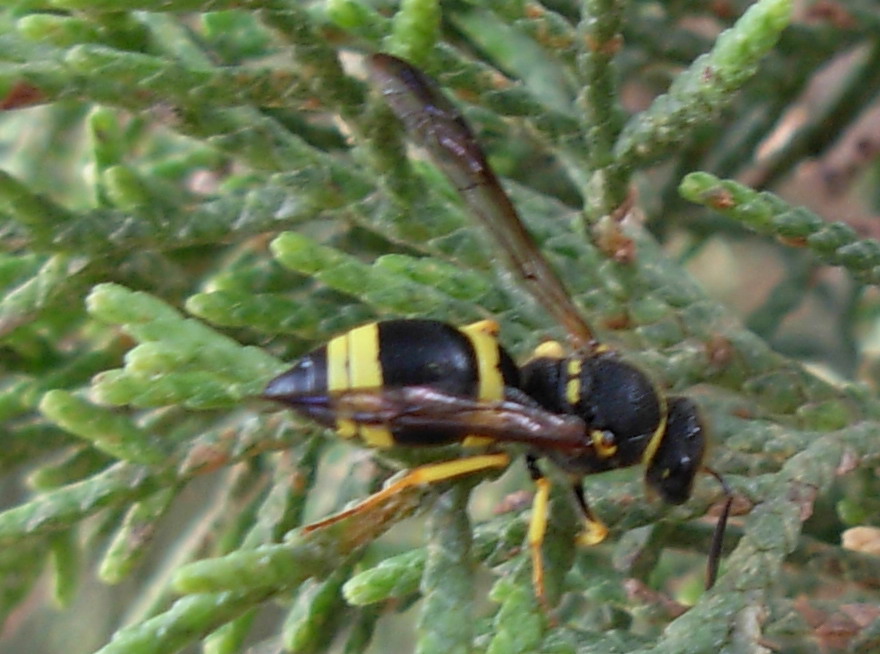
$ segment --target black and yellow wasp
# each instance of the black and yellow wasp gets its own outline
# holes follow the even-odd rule
[[[418,467],[348,510],[306,527],[309,532],[363,511],[406,488],[509,465],[512,456],[491,446],[514,441],[528,446],[527,467],[537,487],[528,535],[536,596],[545,604],[541,549],[548,518],[549,482],[538,468],[537,459],[544,456],[570,475],[573,494],[586,524],[578,541],[590,545],[604,540],[608,530],[591,512],[580,483],[585,475],[644,463],[646,483],[666,501],[678,505],[689,498],[697,471],[714,473],[702,464],[708,436],[695,403],[684,397],[666,397],[647,375],[604,344],[600,344],[522,222],[464,120],[431,80],[405,61],[387,54],[376,54],[369,61],[372,81],[417,144],[423,146],[455,185],[468,206],[508,254],[510,267],[568,333],[575,352],[568,354],[556,343],[544,343],[521,368],[498,342],[498,326],[489,320],[458,328],[435,320],[408,319],[381,321],[353,329],[302,357],[290,369],[269,382],[264,394],[348,438],[357,438],[370,447],[461,445],[482,447],[476,454]],[[710,557],[707,585],[712,586],[731,497],[722,481],[729,500],[718,523]]]

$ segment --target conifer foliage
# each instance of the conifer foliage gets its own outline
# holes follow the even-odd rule
[[[23,0],[0,9],[0,565],[0,650],[117,654],[220,652],[707,652],[733,651],[872,652],[880,650],[880,438],[877,283],[880,279],[878,212],[880,15],[870,0],[571,1],[297,0]],[[613,532],[599,547],[575,547],[576,519],[564,493],[554,494],[544,551],[550,611],[535,602],[527,546],[528,505],[514,491],[530,488],[520,462],[494,484],[483,475],[402,493],[367,513],[306,535],[297,528],[370,493],[397,470],[459,453],[397,449],[378,455],[259,399],[262,390],[291,360],[350,327],[381,318],[424,316],[459,325],[491,316],[501,324],[501,341],[522,362],[539,342],[566,335],[507,270],[499,246],[482,231],[441,172],[413,147],[365,73],[365,58],[379,51],[403,57],[435,78],[471,124],[539,246],[595,329],[668,391],[693,397],[713,430],[709,460],[736,495],[717,585],[703,593],[702,574],[721,495],[717,482],[702,475],[689,502],[672,510],[645,494],[637,469],[588,478],[590,503]]]

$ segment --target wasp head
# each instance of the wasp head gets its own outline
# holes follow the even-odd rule
[[[695,476],[701,467],[707,442],[706,430],[696,404],[686,397],[670,397],[667,401],[668,410],[665,430],[655,452],[647,463],[645,478],[647,485],[658,492],[665,501],[674,504],[682,504],[690,497]]]

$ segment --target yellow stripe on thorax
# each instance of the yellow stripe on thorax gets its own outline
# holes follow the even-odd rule
[[[566,371],[567,376],[566,387],[566,399],[570,406],[575,406],[581,398],[581,380],[582,358],[573,356],[568,360]]]
[[[532,358],[540,358],[561,359],[565,357],[565,350],[559,341],[544,341],[536,347],[532,354]]]

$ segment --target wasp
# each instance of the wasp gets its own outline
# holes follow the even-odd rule
[[[467,206],[507,254],[510,268],[541,304],[566,330],[574,350],[570,354],[556,342],[541,344],[531,359],[519,367],[498,340],[498,324],[486,320],[462,327],[425,319],[386,320],[361,326],[336,337],[296,361],[291,368],[268,383],[264,396],[369,447],[462,445],[481,449],[465,457],[419,466],[351,508],[305,527],[307,533],[360,513],[404,489],[509,466],[512,456],[496,446],[506,443],[521,443],[527,448],[526,465],[536,487],[528,535],[535,594],[545,608],[542,547],[547,524],[550,483],[539,467],[539,459],[546,458],[570,476],[572,494],[585,523],[578,542],[589,545],[604,541],[608,529],[592,512],[581,485],[584,476],[643,463],[646,484],[667,502],[680,505],[691,496],[695,475],[702,470],[718,478],[728,499],[716,527],[707,570],[707,588],[713,586],[732,494],[720,476],[703,464],[708,432],[695,403],[686,397],[666,396],[646,373],[598,340],[522,221],[464,119],[431,79],[406,61],[387,54],[375,54],[369,60],[371,80],[415,143],[423,147],[455,186]]]

